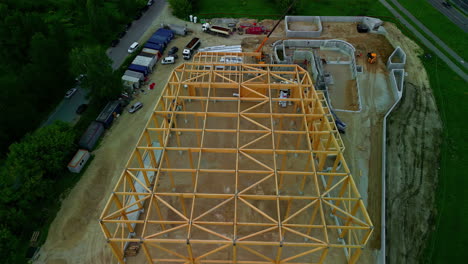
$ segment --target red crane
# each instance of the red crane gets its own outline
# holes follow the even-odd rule
[[[277,27],[287,14],[292,8],[297,1],[298,0],[294,0],[292,3],[284,13],[282,16],[275,25],[265,38],[263,40],[255,51],[256,52],[261,52],[262,49],[266,42]]]

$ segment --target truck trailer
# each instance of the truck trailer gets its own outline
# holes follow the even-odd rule
[[[204,23],[202,26],[202,30],[207,33],[213,34],[214,35],[218,35],[226,37],[230,36],[231,32],[231,29],[229,28],[218,26],[213,26],[208,23]]]
[[[201,41],[200,39],[195,37],[186,45],[182,53],[185,60],[189,60],[193,54],[196,49],[198,48],[201,43]]]

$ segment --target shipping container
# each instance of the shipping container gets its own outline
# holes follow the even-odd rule
[[[123,75],[121,79],[122,79],[122,83],[124,87],[132,90],[141,88],[140,87],[140,79],[132,76],[124,75]]]
[[[124,76],[125,75],[137,78],[141,81],[144,81],[145,78],[143,74],[142,73],[129,70],[127,70],[124,72]]]
[[[148,42],[153,43],[158,43],[163,44],[163,48],[165,48],[170,41],[171,41],[169,37],[168,36],[152,35],[148,41]]]
[[[161,53],[163,53],[164,49],[162,45],[157,43],[153,43],[147,42],[144,46],[144,48],[147,48],[159,51]]]
[[[139,65],[147,67],[149,71],[153,71],[152,70],[157,61],[157,59],[158,58],[154,57],[149,58],[151,57],[140,56],[140,55],[136,57],[135,58],[132,63],[132,64]]]
[[[103,124],[105,128],[109,128],[111,125],[116,115],[121,113],[122,112],[122,108],[120,102],[116,101],[110,101],[104,108],[96,119],[96,121],[101,123]]]
[[[153,35],[158,35],[171,37],[170,38],[171,41],[174,37],[174,32],[172,30],[163,28],[161,28],[157,30]]]
[[[83,169],[90,157],[91,156],[88,150],[83,149],[79,149],[76,153],[72,159],[69,163],[67,167],[70,172],[75,173],[81,173],[79,172]]]
[[[144,52],[140,52],[139,56],[145,56],[143,57],[153,58],[157,56],[154,54]]]
[[[88,127],[87,129],[80,139],[79,143],[78,143],[81,148],[91,151],[103,133],[105,129],[102,123],[97,122],[93,121]]]
[[[160,57],[161,59],[161,55],[162,56],[160,51],[158,50],[147,48],[143,48],[142,52],[153,54],[157,56],[159,60]]]
[[[143,67],[145,66],[131,64],[128,68],[128,70],[130,70],[142,73],[145,77],[146,76],[149,74],[148,68],[147,70],[147,67]]]

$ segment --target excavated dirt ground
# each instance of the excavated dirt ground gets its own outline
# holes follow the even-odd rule
[[[318,25],[312,22],[302,22],[298,21],[296,22],[289,22],[288,24],[289,30],[294,31],[317,31],[319,27],[318,26]]]
[[[420,225],[430,219],[431,211],[426,206],[432,204],[434,191],[433,178],[428,176],[429,169],[436,169],[437,152],[433,147],[437,142],[437,132],[440,132],[440,122],[425,72],[416,56],[417,46],[405,38],[391,25],[386,24],[392,44],[399,45],[410,54],[407,59],[409,75],[405,87],[407,97],[393,116],[389,131],[388,153],[389,171],[387,184],[389,201],[388,228],[391,263],[411,263],[412,255],[417,255],[422,244],[427,226]],[[124,113],[106,133],[100,148],[94,151],[95,158],[80,181],[63,201],[62,207],[51,226],[46,243],[42,246],[39,259],[34,263],[61,264],[101,264],[114,262],[111,251],[106,242],[98,224],[99,216],[127,161],[170,73],[175,66],[183,62],[180,58],[176,65],[159,66],[150,77],[157,85],[155,90],[138,95],[137,100],[143,102],[145,108],[132,115]],[[379,56],[377,64],[367,65],[364,58],[358,59],[358,64],[364,66],[364,73],[361,79],[361,99],[364,107],[361,114],[338,113],[339,117],[348,124],[349,128],[343,138],[346,147],[345,156],[363,197],[368,204],[368,210],[376,228],[368,246],[369,250],[364,250],[359,263],[376,263],[376,249],[380,248],[380,208],[381,192],[380,188],[382,117],[392,103],[392,97],[387,86],[388,77],[385,68],[385,63],[393,48],[383,36],[366,34],[362,35],[357,34],[353,23],[324,23],[324,38],[346,39],[364,54],[374,50]],[[199,25],[189,25],[195,33],[189,36],[176,38],[170,45],[181,48],[194,36],[202,37],[202,47],[230,43],[226,45],[242,44],[245,51],[254,50],[264,36],[233,35],[228,39],[210,35],[200,32]],[[170,10],[165,10],[162,16],[153,22],[152,29],[157,29],[161,23],[178,23],[178,20],[169,15]],[[265,46],[264,51],[268,51],[272,42],[284,38],[284,24],[281,24]],[[266,26],[274,24],[272,20],[261,23]],[[151,32],[142,38],[147,39]]]
[[[427,74],[418,56],[423,52],[414,42],[405,37],[392,23],[385,27],[389,33],[389,40],[395,46],[399,46],[407,53],[406,68],[408,74],[405,78],[404,96],[398,107],[389,118],[387,141],[387,257],[388,263],[419,263],[429,232],[433,228],[435,209],[435,195],[438,171],[442,128],[442,124],[428,79]]]

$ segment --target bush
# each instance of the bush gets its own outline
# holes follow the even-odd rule
[[[170,6],[171,6],[173,10],[173,14],[177,17],[181,19],[187,20],[188,17],[193,11],[192,1],[190,0],[169,0]]]

